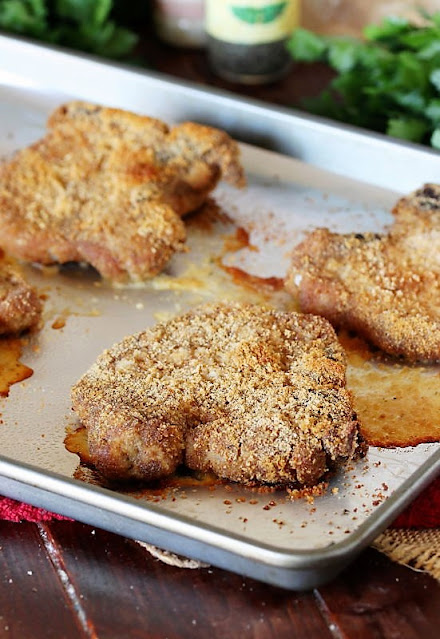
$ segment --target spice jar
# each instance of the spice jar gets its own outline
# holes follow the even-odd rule
[[[299,22],[299,0],[206,0],[205,17],[208,57],[211,67],[219,76],[231,81],[246,84],[261,84],[275,80],[283,76],[288,70],[291,64],[291,58],[286,48],[286,40]]]
[[[164,42],[179,47],[186,47],[195,48],[204,46],[205,42],[204,16],[205,0],[155,0],[153,7],[153,15],[156,31],[158,35]]]

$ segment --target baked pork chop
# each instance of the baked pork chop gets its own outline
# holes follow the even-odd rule
[[[394,223],[391,228],[390,232],[395,241],[398,241],[402,249],[411,259],[411,263],[416,265],[419,271],[434,271],[440,278],[440,185],[434,184],[427,184],[406,196],[399,199],[393,209]]]
[[[354,331],[388,354],[402,357],[409,361],[435,362],[440,360],[440,199],[426,194],[435,187],[426,185],[423,189],[399,201],[394,210],[396,221],[387,235],[363,234],[337,234],[325,229],[317,229],[294,249],[285,287],[299,300],[300,307],[304,312],[318,314],[326,318],[336,327],[344,327]],[[436,187],[436,192],[440,197],[440,187]]]
[[[4,335],[19,334],[28,329],[34,328],[37,324],[40,318],[42,304],[35,290],[27,284],[23,277],[0,257],[0,334]]]
[[[16,153],[12,159],[0,166],[0,245],[10,254],[25,260],[47,264],[73,262],[86,262],[94,266],[104,278],[116,281],[147,279],[161,271],[174,252],[184,250],[186,233],[181,217],[200,206],[222,177],[238,187],[244,184],[243,171],[239,161],[239,146],[223,131],[189,122],[170,128],[159,120],[116,109],[76,101],[61,106],[49,117],[47,135],[31,146]]]
[[[247,484],[296,485],[313,486],[330,470],[338,468],[365,449],[349,391],[345,387],[345,356],[332,327],[325,319],[309,315],[278,312],[251,305],[217,305],[199,307],[181,316],[129,337],[103,353],[72,389],[73,408],[87,431],[90,454],[95,466],[107,477],[120,480],[150,480],[168,476],[183,462],[192,469],[213,472],[223,478]]]

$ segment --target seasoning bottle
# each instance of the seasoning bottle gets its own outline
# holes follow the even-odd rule
[[[183,47],[194,48],[203,47],[205,43],[204,14],[205,0],[155,0],[153,7],[153,17],[157,34],[165,42],[177,47]]]
[[[280,78],[290,69],[291,58],[286,48],[286,40],[299,22],[299,0],[206,0],[205,11],[205,25],[207,36],[207,49],[210,66],[217,75],[231,81],[246,84],[263,84]]]

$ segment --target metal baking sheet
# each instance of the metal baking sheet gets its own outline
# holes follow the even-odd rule
[[[284,276],[289,250],[309,228],[319,225],[342,231],[383,229],[391,220],[389,211],[397,197],[427,181],[438,179],[440,159],[434,152],[286,111],[186,84],[0,35],[0,155],[6,155],[42,136],[48,111],[68,98],[81,98],[130,109],[174,122],[189,118],[224,127],[240,139],[259,143],[267,149],[243,142],[242,155],[250,186],[240,192],[221,184],[214,193],[215,203],[233,219],[229,222],[219,218],[210,228],[189,223],[189,254],[175,256],[164,273],[143,286],[112,288],[86,271],[26,269],[27,275],[46,296],[44,326],[23,351],[22,361],[34,371],[28,380],[12,386],[8,397],[0,401],[0,492],[156,546],[289,589],[311,588],[332,578],[362,550],[440,470],[440,445],[435,443],[400,449],[370,448],[369,455],[333,478],[326,494],[311,500],[289,500],[285,492],[261,493],[235,485],[179,487],[155,496],[143,491],[127,494],[78,480],[78,457],[64,447],[65,434],[77,426],[69,404],[69,389],[103,349],[125,336],[200,303],[226,298],[262,301],[262,295],[234,283],[212,258],[223,256],[224,262],[261,277]],[[238,226],[247,229],[256,249],[225,252],[227,239]],[[287,304],[282,292],[275,294],[270,303]]]

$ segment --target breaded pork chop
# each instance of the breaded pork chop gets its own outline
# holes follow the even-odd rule
[[[412,251],[413,244],[423,246],[427,235],[419,229],[414,234],[409,224],[403,234],[403,225],[396,235],[354,234],[342,235],[318,228],[294,249],[285,287],[299,300],[300,307],[304,312],[318,314],[326,318],[336,327],[343,327],[353,330],[390,355],[403,357],[409,361],[420,361],[431,362],[440,360],[440,282],[439,271],[429,269],[421,251]]]
[[[143,280],[160,272],[174,252],[183,250],[186,234],[181,217],[201,205],[221,177],[238,186],[244,183],[243,171],[239,161],[239,146],[223,131],[189,122],[170,128],[159,120],[120,110],[77,101],[60,106],[49,118],[47,135],[31,146],[18,152],[12,159],[0,166],[0,245],[10,254],[25,260],[47,264],[75,261],[91,263],[105,278],[113,280]]]
[[[435,271],[440,278],[440,185],[428,183],[406,196],[399,199],[393,209],[394,223],[391,228],[390,233],[394,240],[398,242],[403,250],[420,271]]]
[[[18,272],[2,259],[0,254],[0,335],[19,334],[26,330],[36,326],[40,318],[42,304],[36,292],[23,278]]]
[[[250,305],[217,305],[199,307],[183,315],[125,339],[103,353],[72,389],[73,408],[87,429],[90,454],[97,468],[109,478],[150,480],[167,476],[182,462],[193,469],[213,472],[220,477],[244,483],[315,485],[329,468],[334,469],[358,454],[363,445],[359,424],[353,410],[349,391],[345,387],[345,355],[330,324],[322,318],[303,314],[277,312]]]

